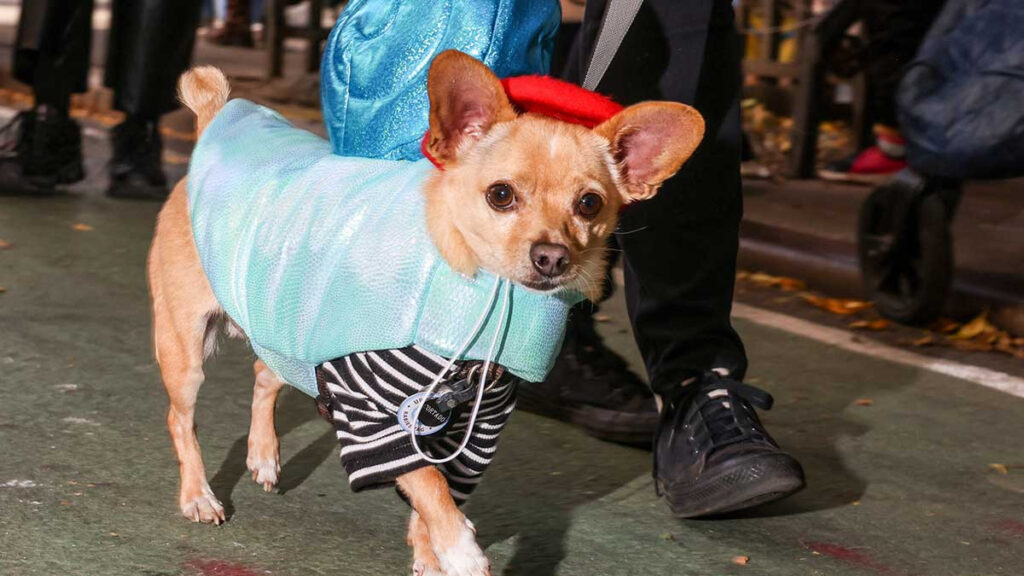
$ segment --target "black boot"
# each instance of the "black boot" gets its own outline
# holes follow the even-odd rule
[[[518,388],[518,406],[527,411],[559,419],[579,426],[590,435],[606,440],[620,443],[649,445],[658,424],[658,412],[653,396],[646,384],[629,369],[625,360],[606,347],[595,330],[591,314],[577,313],[570,317],[565,341],[561,352],[546,381],[542,383],[521,382]]]
[[[718,514],[748,508],[793,494],[804,486],[803,470],[795,459],[781,450],[762,425],[753,406],[766,410],[771,408],[773,400],[769,394],[752,386],[709,372],[679,389],[674,398],[667,398],[655,443],[654,477],[659,495],[664,495],[675,516],[685,518]]]
[[[7,192],[35,194],[52,194],[57,186],[75,183],[84,178],[81,132],[79,125],[66,114],[48,106],[39,106],[35,109],[22,112],[15,116],[0,132],[9,134],[0,156],[0,188]]]
[[[168,194],[167,179],[162,168],[162,142],[157,121],[143,121],[129,117],[125,122],[113,128],[112,133],[113,155],[110,166],[110,183],[107,193],[110,197],[151,200],[165,200]]]

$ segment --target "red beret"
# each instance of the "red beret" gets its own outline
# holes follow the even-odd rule
[[[500,81],[510,101],[520,112],[543,115],[567,122],[582,125],[588,128],[593,128],[621,111],[624,107],[610,98],[568,82],[546,76],[528,75],[505,78]],[[427,149],[429,129],[421,143],[421,149],[425,157],[439,168],[443,169],[440,163],[430,155]]]

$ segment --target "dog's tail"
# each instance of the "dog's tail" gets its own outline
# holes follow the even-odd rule
[[[230,87],[226,78],[221,70],[212,66],[200,66],[191,69],[183,74],[179,82],[178,93],[179,100],[197,115],[197,136],[201,134],[208,124],[226,103],[230,91]]]

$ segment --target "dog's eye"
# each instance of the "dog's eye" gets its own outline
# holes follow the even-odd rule
[[[598,194],[592,193],[588,193],[581,196],[576,207],[578,213],[585,218],[590,218],[596,216],[600,211],[603,206],[603,200]]]
[[[494,209],[500,211],[504,211],[513,207],[516,199],[513,190],[508,184],[502,183],[498,183],[490,186],[487,191],[486,196],[489,205]]]

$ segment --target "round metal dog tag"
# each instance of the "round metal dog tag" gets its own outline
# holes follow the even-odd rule
[[[436,401],[443,395],[438,393],[433,394],[428,401],[425,392],[421,392],[408,397],[400,406],[397,413],[397,419],[400,426],[404,431],[409,432],[413,427],[413,418],[418,406],[423,404],[415,430],[415,434],[419,436],[425,436],[433,434],[445,428],[449,422],[451,413],[439,410]]]

